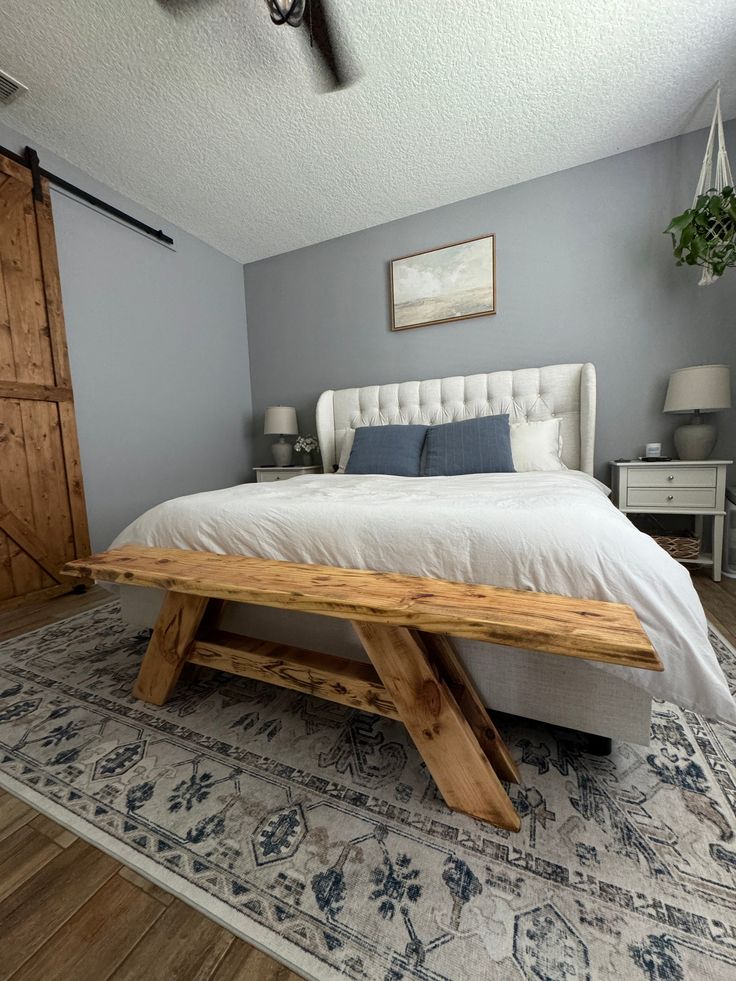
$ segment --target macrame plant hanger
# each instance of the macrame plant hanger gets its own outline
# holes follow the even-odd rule
[[[733,187],[732,173],[726,149],[720,101],[720,83],[716,93],[716,103],[705,153],[693,201],[693,208],[695,207],[699,197],[714,190],[720,194],[725,186]],[[717,281],[718,277],[713,276],[710,267],[705,266],[698,284],[702,286],[709,285]],[[717,138],[718,143],[714,167],[714,152]],[[713,231],[718,231],[716,226]]]

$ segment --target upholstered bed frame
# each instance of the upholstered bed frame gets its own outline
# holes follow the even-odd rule
[[[563,461],[568,468],[593,474],[596,402],[596,379],[594,365],[587,363],[558,365],[347,389],[323,392],[317,403],[316,420],[324,470],[329,473],[339,461],[340,451],[347,430],[365,426],[408,424],[438,424],[494,414],[509,413],[511,423],[560,417],[562,421]]]
[[[512,421],[562,418],[563,459],[568,467],[592,474],[596,407],[594,365],[569,364],[323,392],[317,404],[317,426],[325,473],[333,473],[346,430],[363,425],[419,423],[433,424],[508,411]],[[456,648],[489,708],[586,732],[643,744],[648,742],[652,700],[643,690],[590,662],[465,640],[455,640]],[[364,660],[365,654],[345,621],[280,610],[231,604],[223,616],[223,625],[255,636]],[[136,625],[152,626],[162,599],[159,591],[123,586],[120,593],[125,618]]]

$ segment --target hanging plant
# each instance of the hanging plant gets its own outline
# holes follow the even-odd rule
[[[722,276],[726,268],[736,266],[736,195],[726,148],[720,103],[720,84],[716,93],[716,103],[703,161],[692,206],[672,220],[665,232],[671,235],[677,265],[699,266],[703,269],[699,285],[709,285]]]
[[[674,254],[678,265],[702,266],[711,273],[713,280],[722,276],[726,268],[736,266],[736,194],[731,186],[724,186],[721,192],[713,189],[697,196],[693,206],[672,220],[666,231],[672,237]]]

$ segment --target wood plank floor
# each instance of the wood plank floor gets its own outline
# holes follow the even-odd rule
[[[7,793],[0,792],[0,933],[3,955],[0,959],[0,981],[28,981],[39,978],[55,981],[175,981],[298,981],[297,975],[124,866]],[[0,640],[55,622],[108,601],[111,595],[97,586],[83,595],[62,596],[37,607],[26,607],[0,616]],[[731,643],[736,644],[736,581],[727,579],[715,584],[700,570],[692,576],[709,618]]]

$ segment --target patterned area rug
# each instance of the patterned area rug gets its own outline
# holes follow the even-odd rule
[[[147,638],[124,626],[114,603],[0,645],[0,783],[305,975],[320,981],[474,981],[631,979],[645,981],[706,981],[736,978],[736,766],[736,729],[708,722],[671,704],[657,704],[649,749],[619,744],[610,758],[588,756],[570,734],[530,723],[502,725],[525,782],[510,790],[524,824],[515,836],[448,811],[400,724],[253,682],[205,671],[185,677],[170,704],[157,710],[129,697]],[[736,681],[736,654],[715,631],[712,640],[728,675]]]

